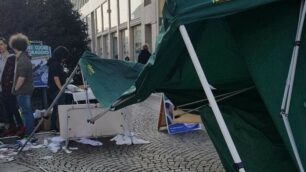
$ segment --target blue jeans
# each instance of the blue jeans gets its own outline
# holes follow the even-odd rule
[[[19,107],[21,109],[21,113],[24,119],[26,129],[24,134],[29,136],[32,132],[34,127],[34,118],[31,103],[31,96],[29,95],[18,95],[16,96]]]

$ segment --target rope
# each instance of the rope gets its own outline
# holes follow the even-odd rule
[[[230,95],[229,97],[231,97],[231,95],[237,95],[235,94],[238,93],[239,95],[239,93],[247,91],[253,88],[255,88],[255,86],[251,86],[251,87],[246,88],[230,92],[222,94],[215,96],[215,98],[223,97],[227,97],[229,95]],[[209,100],[207,99],[202,99],[200,100],[199,100],[192,102],[184,104],[177,106],[177,108],[179,108],[195,104],[203,102]]]
[[[254,86],[253,86],[239,90],[223,94],[222,94],[214,97],[218,98],[221,97],[220,99],[216,99],[216,102],[219,102],[227,99],[242,93],[250,90],[256,87]],[[198,111],[198,109],[202,109],[201,108],[209,105],[209,103],[207,103],[205,104],[200,106],[193,109],[189,109],[185,112],[181,114],[177,114],[179,115],[177,116],[182,115],[186,113],[189,113],[194,111]],[[189,105],[193,103],[194,104],[193,102],[189,103],[186,103]],[[201,102],[206,100],[208,99],[203,99],[205,100],[201,100]],[[183,105],[186,106],[186,104]],[[182,107],[182,105],[179,106]],[[195,101],[198,102],[200,101]],[[177,107],[179,107],[178,105]],[[183,110],[182,108],[181,110]],[[185,108],[184,110],[186,110]]]

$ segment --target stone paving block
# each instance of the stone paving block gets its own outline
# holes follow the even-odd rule
[[[30,172],[34,171],[34,170],[25,166],[14,163],[3,163],[1,164],[0,165],[0,171],[3,172]]]
[[[157,127],[159,108],[158,110],[160,97],[156,96],[152,96],[148,99],[141,103],[131,106],[132,110],[129,116],[134,119],[132,126],[139,137],[149,141],[152,143],[145,145],[117,146],[113,142],[109,142],[110,138],[101,138],[103,146],[99,147],[95,147],[84,145],[71,141],[70,146],[80,148],[70,154],[61,152],[54,154],[46,149],[38,149],[27,152],[21,153],[12,164],[17,165],[14,168],[10,166],[8,167],[0,163],[0,170],[9,168],[9,172],[15,172],[19,164],[23,164],[20,168],[21,172],[31,172],[41,171],[38,167],[43,165],[48,171],[63,172],[61,171],[78,172],[127,172],[131,171],[140,172],[145,172],[149,171],[156,172],[186,171],[190,172],[203,171],[223,172],[224,170],[215,149],[207,135],[204,131],[198,131],[184,134],[170,135],[164,132],[157,132]],[[41,161],[39,158],[48,155],[53,155],[52,159]]]

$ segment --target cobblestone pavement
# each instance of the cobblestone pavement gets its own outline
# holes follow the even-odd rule
[[[204,130],[189,133],[173,135],[169,135],[165,132],[157,132],[157,123],[160,103],[159,105],[160,96],[155,95],[143,102],[133,106],[134,130],[140,138],[150,141],[152,143],[145,145],[118,146],[108,140],[111,138],[102,138],[103,146],[99,147],[94,147],[73,142],[69,145],[80,148],[74,151],[70,154],[59,152],[55,154],[46,149],[34,149],[23,153],[17,157],[15,161],[8,163],[0,164],[0,172],[34,172],[39,171],[62,172],[66,171],[87,172],[124,172],[128,171],[133,172],[153,172],[158,171],[163,172],[167,171],[180,172],[191,172],[200,171],[215,172],[224,171],[221,163],[214,147]],[[47,160],[41,160],[40,158],[51,154],[53,157]]]

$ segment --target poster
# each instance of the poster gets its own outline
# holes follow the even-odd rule
[[[174,122],[174,116],[173,114],[174,110],[174,106],[172,102],[164,95],[163,94],[163,99],[162,99],[164,111],[168,133],[171,134],[181,133],[191,131],[198,130],[202,129],[202,128],[200,123],[178,123]]]
[[[28,48],[29,55],[31,56],[32,67],[33,73],[33,83],[34,87],[38,88],[39,87],[47,87],[48,85],[48,69],[47,62],[48,60],[51,56],[51,49],[49,46],[43,45],[29,45]]]

